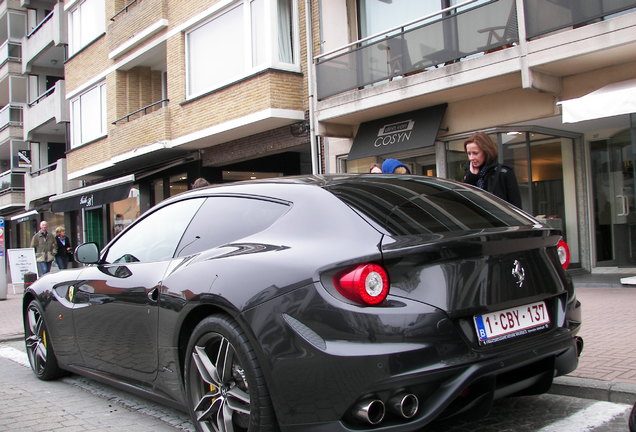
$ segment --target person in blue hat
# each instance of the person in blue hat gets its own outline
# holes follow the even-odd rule
[[[410,174],[410,171],[407,166],[398,160],[397,159],[389,158],[384,161],[382,165],[382,173],[387,174]]]

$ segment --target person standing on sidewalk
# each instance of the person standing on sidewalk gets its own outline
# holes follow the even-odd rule
[[[72,251],[70,240],[66,235],[64,226],[58,226],[55,231],[55,236],[57,251],[55,258],[56,263],[59,269],[62,270],[67,268],[70,261],[71,261],[73,252]]]
[[[522,207],[522,202],[520,192],[515,174],[510,167],[498,163],[498,150],[497,146],[491,138],[484,132],[476,132],[464,142],[464,146],[468,159],[465,165],[465,171],[463,182],[476,186],[489,192],[497,196],[518,207]]]
[[[31,247],[35,249],[36,259],[40,276],[50,272],[52,262],[57,252],[56,240],[52,234],[48,232],[48,224],[45,220],[40,223],[40,229],[32,238],[31,243]]]

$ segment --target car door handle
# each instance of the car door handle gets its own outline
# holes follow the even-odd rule
[[[153,288],[153,289],[149,291],[147,295],[149,299],[150,300],[155,302],[158,300],[159,290],[158,288]]]

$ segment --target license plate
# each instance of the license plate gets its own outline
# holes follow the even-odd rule
[[[474,316],[474,321],[479,341],[483,344],[493,343],[498,341],[531,333],[547,328],[550,322],[548,311],[544,301],[534,303],[486,314]]]

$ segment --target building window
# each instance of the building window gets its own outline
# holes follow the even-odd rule
[[[193,97],[230,83],[258,71],[271,67],[285,68],[297,63],[296,47],[297,43],[295,21],[296,11],[291,0],[241,0],[222,10],[209,20],[186,34],[187,55],[187,89],[188,97]],[[268,18],[273,9],[278,23],[272,25]]]
[[[105,83],[101,83],[71,100],[71,147],[73,148],[94,140],[102,136],[106,135],[106,104]]]
[[[69,54],[71,56],[96,39],[105,32],[105,17],[104,2],[99,0],[85,0],[69,11],[68,15],[69,19]]]
[[[405,23],[411,22],[417,18],[426,16],[433,15],[429,20],[420,21],[415,25],[420,25],[425,22],[429,22],[438,20],[443,16],[434,14],[442,10],[466,2],[463,0],[431,0],[427,1],[415,0],[404,0],[397,2],[382,0],[358,0],[358,6],[360,21],[360,36],[361,38],[385,32],[389,29],[401,26]],[[476,7],[491,0],[478,0],[451,11],[450,13],[459,12]],[[444,14],[448,15],[449,11]]]

